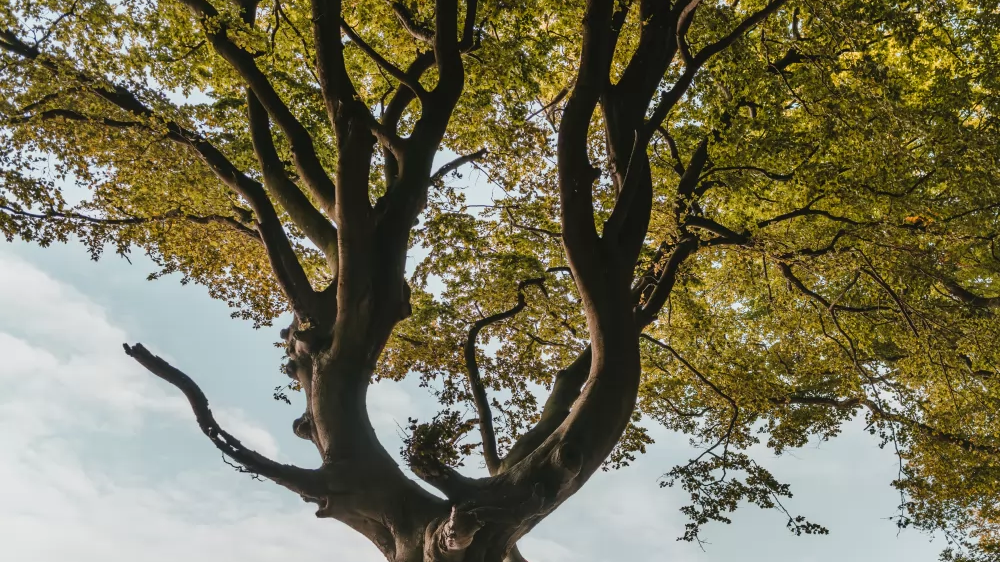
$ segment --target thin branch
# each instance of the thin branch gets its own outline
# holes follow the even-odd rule
[[[831,397],[792,395],[784,398],[771,399],[772,403],[778,405],[796,404],[832,407],[841,410],[851,410],[861,407],[868,409],[875,418],[915,429],[926,436],[936,441],[957,446],[968,452],[977,452],[992,455],[1000,454],[1000,447],[976,443],[968,437],[940,430],[923,422],[917,421],[886,410],[878,404],[866,397],[862,397],[839,399]]]
[[[441,167],[431,176],[430,185],[436,185],[444,179],[444,177],[466,164],[480,160],[485,157],[488,152],[487,149],[481,149],[476,152],[461,156],[452,160]]]
[[[421,99],[426,99],[427,92],[418,81],[386,59],[358,35],[356,32],[345,20],[341,19],[341,27],[350,40],[355,44],[381,68],[397,80],[414,92],[417,97]]]
[[[793,272],[789,264],[778,261],[777,265],[783,276],[797,289],[802,293],[819,303],[827,310],[858,313],[882,311],[888,311],[892,310],[890,307],[880,306],[856,307],[852,306],[846,306],[830,302],[821,295],[808,288]]]
[[[862,254],[862,257],[870,267],[866,268],[861,268],[861,271],[870,277],[880,286],[885,290],[896,303],[905,319],[915,336],[919,337],[918,331],[911,317],[908,309],[909,307],[898,295],[886,281],[875,271],[874,266],[868,258]]]
[[[544,292],[544,278],[537,278],[520,282],[518,289],[518,296],[517,303],[511,308],[476,321],[469,331],[464,348],[464,356],[471,390],[479,418],[479,424],[485,462],[491,475],[497,474],[501,466],[501,460],[498,454],[492,414],[484,386],[481,379],[476,354],[476,341],[479,334],[483,329],[491,325],[513,317],[526,307],[524,291],[525,287],[532,284],[540,286]]]
[[[54,32],[59,23],[68,17],[74,15],[78,2],[77,0],[74,1],[67,12],[61,14],[51,23],[43,36],[34,42],[32,46],[36,48],[47,41]]]
[[[529,121],[538,115],[544,113],[548,114],[549,110],[563,100],[569,93],[569,88],[563,88],[551,101],[526,117],[525,121]]]
[[[75,220],[89,223],[116,226],[136,225],[175,220],[183,220],[199,224],[222,224],[232,228],[241,234],[260,242],[261,238],[259,233],[232,217],[220,215],[195,215],[183,213],[178,209],[159,215],[148,217],[132,217],[120,219],[113,219],[94,217],[73,212],[63,212],[50,209],[42,213],[32,213],[0,204],[0,210],[9,214],[39,220],[49,220],[54,219]]]
[[[686,66],[683,73],[671,89],[664,93],[649,119],[648,126],[651,132],[662,124],[670,111],[687,91],[699,69],[711,58],[734,43],[748,31],[764,20],[781,7],[788,0],[772,0],[762,9],[743,20],[736,28],[723,38],[705,47],[692,59],[691,64]]]
[[[864,224],[854,220],[840,216],[834,215],[828,211],[815,209],[810,208],[811,203],[805,207],[779,215],[775,217],[758,222],[756,226],[763,228],[773,224],[794,218],[804,216],[822,216],[832,221],[844,223],[858,226]]]
[[[688,462],[688,467],[694,464],[721,444],[725,443],[722,458],[724,471],[728,454],[729,442],[739,416],[739,408],[737,402],[691,364],[670,345],[646,334],[640,334],[640,337],[669,352],[673,357],[679,361],[703,383],[708,386],[716,394],[728,402],[733,412],[726,433],[713,445],[696,458]]]
[[[786,174],[775,173],[759,167],[753,166],[725,166],[723,167],[715,167],[703,174],[700,179],[703,180],[713,174],[721,172],[732,171],[750,171],[755,172],[775,181],[783,182],[790,181],[794,176],[794,172]]]
[[[192,148],[219,180],[250,203],[257,220],[257,229],[265,246],[276,279],[296,314],[303,318],[312,317],[313,302],[315,294],[272,204],[268,198],[263,186],[249,177],[233,165],[223,153],[199,134],[183,127],[175,122],[163,120],[131,91],[119,85],[108,85],[79,71],[74,71],[77,80],[94,94],[122,110],[164,125],[167,131],[166,138]],[[35,62],[57,74],[61,74],[66,70],[61,62],[51,57],[43,57],[39,50],[26,44],[9,31],[0,29],[0,48],[13,52]],[[150,127],[133,122],[101,120],[97,122],[116,127]],[[62,116],[74,118],[80,114],[65,114]]]

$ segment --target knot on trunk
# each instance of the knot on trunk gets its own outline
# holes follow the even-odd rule
[[[289,327],[280,332],[281,337],[285,340],[288,353],[290,357],[304,356],[312,354],[328,345],[331,339],[330,329],[324,329],[325,325],[312,318],[300,318],[296,316]]]
[[[300,417],[293,421],[293,431],[295,435],[302,439],[311,441],[313,437],[311,415],[307,412]]]
[[[578,448],[567,443],[563,443],[557,447],[553,454],[553,462],[559,467],[569,473],[570,478],[574,478],[581,472],[583,460]]]
[[[474,510],[461,509],[456,506],[452,506],[449,516],[443,520],[439,519],[436,523],[428,527],[428,535],[425,539],[424,556],[425,562],[437,561],[457,562],[463,559],[465,550],[471,545],[476,534],[484,525]]]
[[[446,549],[452,551],[459,550],[463,550],[468,547],[471,543],[475,534],[483,525],[474,512],[460,511],[453,505],[449,518],[442,527],[441,538]]]

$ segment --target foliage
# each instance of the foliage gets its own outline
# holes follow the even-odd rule
[[[667,473],[690,494],[688,540],[743,501],[778,510],[790,491],[753,460],[748,450],[762,443],[776,454],[837,435],[846,421],[863,414],[871,432],[899,456],[900,525],[946,533],[950,560],[992,559],[1000,549],[1000,420],[1000,352],[997,238],[1000,234],[1000,82],[1000,5],[994,0],[794,0],[704,65],[649,147],[654,207],[636,275],[636,294],[645,300],[676,249],[693,243],[662,313],[642,341],[643,371],[637,412],[609,463],[624,466],[652,442],[641,425],[655,423],[690,436],[701,455]],[[208,45],[203,30],[222,25],[245,48],[314,141],[319,163],[333,170],[339,158],[315,71],[310,4],[299,0],[260,4],[254,25],[242,20],[237,3],[215,5],[219,16],[201,20],[174,0],[1,0],[0,13],[0,228],[6,236],[47,244],[79,235],[96,258],[108,245],[123,254],[141,248],[167,272],[179,272],[260,326],[287,309],[248,207],[193,150],[169,138],[177,125],[209,141],[254,180],[265,175],[253,151],[243,79]],[[590,343],[586,314],[563,251],[555,152],[561,112],[577,71],[584,1],[481,2],[480,46],[466,58],[465,84],[443,142],[456,155],[486,149],[473,171],[436,180],[411,239],[410,315],[397,326],[376,368],[376,379],[418,377],[435,392],[445,412],[429,424],[411,423],[407,454],[425,454],[410,442],[433,441],[433,461],[456,467],[471,449],[454,445],[473,426],[459,414],[475,401],[462,351],[473,323],[524,302],[517,314],[484,327],[476,360],[497,417],[498,448],[505,453],[540,417],[539,395]],[[357,0],[345,8],[345,23],[392,64],[404,69],[422,49],[384,0]],[[702,2],[686,36],[692,52],[718,40],[764,1]],[[381,115],[398,83],[350,39],[343,54],[360,100]],[[616,200],[614,168],[598,115],[590,130],[591,159],[602,173],[594,192],[599,227],[609,217]],[[313,287],[323,288],[337,275],[316,243],[279,207],[280,218]],[[643,30],[636,1],[622,30],[611,74],[618,81]],[[95,93],[95,88],[130,90],[149,112],[127,111]],[[288,136],[278,134],[275,146],[288,174],[303,185]],[[430,26],[434,2],[403,2],[416,25]],[[387,190],[384,174],[371,172],[369,196],[373,203]],[[795,534],[826,530],[785,512]],[[400,133],[412,131],[418,107],[408,107],[400,121]],[[681,80],[682,65],[669,67],[662,88]],[[420,79],[427,89],[438,79],[434,68]],[[19,44],[39,50],[37,58],[18,54]]]

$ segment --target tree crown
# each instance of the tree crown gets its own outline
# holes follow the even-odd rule
[[[336,1],[2,0],[0,13],[0,231],[45,245],[79,235],[96,258],[109,245],[122,254],[141,248],[167,273],[178,272],[231,304],[236,315],[264,326],[289,309],[296,317],[288,353],[300,368],[309,354],[312,373],[291,383],[310,394],[304,433],[329,461],[338,432],[322,427],[321,358],[356,344],[370,380],[422,377],[442,402],[441,416],[412,423],[404,455],[417,474],[436,485],[468,456],[482,454],[495,480],[573,429],[571,411],[584,413],[588,389],[618,388],[599,374],[604,346],[615,348],[616,331],[639,334],[635,399],[603,420],[617,429],[595,463],[622,467],[652,443],[642,426],[657,423],[692,436],[700,449],[664,477],[692,494],[685,540],[744,501],[777,510],[789,492],[749,452],[760,443],[777,453],[833,436],[856,414],[899,457],[900,525],[944,531],[952,546],[945,556],[987,558],[1000,552],[998,467],[1000,389],[997,272],[1000,205],[998,103],[1000,11],[995,1],[880,0],[687,2],[627,1]],[[235,459],[278,480],[298,477],[277,471],[234,448]],[[824,528],[786,512],[793,533],[825,532]],[[132,348],[154,372],[167,368]]]

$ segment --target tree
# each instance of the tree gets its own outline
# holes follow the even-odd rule
[[[139,344],[124,346],[128,355],[187,395],[203,433],[230,459],[317,504],[317,516],[337,519],[370,538],[391,561],[518,561],[516,542],[601,469],[626,465],[651,442],[640,423],[659,423],[690,435],[699,451],[665,476],[691,494],[686,540],[699,540],[700,529],[745,502],[782,510],[795,534],[827,531],[782,507],[789,490],[751,457],[749,447],[762,442],[776,453],[835,435],[856,414],[899,457],[900,525],[945,533],[953,560],[1000,557],[1000,421],[997,257],[1000,9],[995,0],[755,0],[724,2],[645,0],[406,1],[4,0],[0,6],[0,230],[43,245],[80,235],[96,258],[110,244],[122,255],[140,247],[163,268],[202,284],[259,327],[289,309],[295,318],[282,335],[288,358],[284,370],[308,404],[292,429],[318,448],[319,469],[282,465],[252,451],[218,425],[195,381]],[[411,420],[403,455],[415,475],[440,492],[434,495],[405,474],[375,437],[364,402],[371,383],[420,376],[435,390],[443,411],[430,421]],[[487,205],[472,205],[454,178],[471,164],[488,178],[495,192]],[[464,477],[456,467],[479,453],[490,477]],[[435,169],[440,153],[458,157]],[[408,251],[421,254],[408,274]]]

